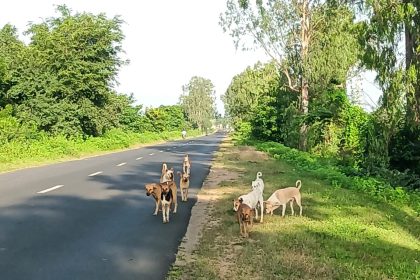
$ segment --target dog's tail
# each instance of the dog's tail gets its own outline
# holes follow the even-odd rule
[[[167,165],[168,164],[164,163],[162,165],[162,173],[166,172],[168,168],[167,169]]]
[[[302,184],[301,181],[302,180],[297,180],[296,182],[296,186],[299,190],[300,189]]]
[[[259,177],[262,177],[262,173],[261,172],[257,172],[256,180],[257,178],[257,180],[261,178]]]

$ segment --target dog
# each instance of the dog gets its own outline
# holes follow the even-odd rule
[[[273,211],[279,207],[283,205],[282,212],[282,217],[284,217],[287,203],[290,202],[290,204],[292,215],[294,215],[293,202],[295,200],[300,209],[300,216],[302,216],[302,211],[301,198],[300,189],[302,184],[300,180],[296,180],[296,187],[289,187],[277,190],[270,196],[268,200],[264,202],[266,206],[266,214],[272,213],[270,214],[273,215]]]
[[[237,217],[240,228],[240,235],[244,237],[249,237],[249,229],[252,228],[253,224],[253,215],[254,211],[253,210],[249,205],[242,203],[238,206],[237,215]]]
[[[177,173],[180,177],[180,182],[179,184],[181,192],[182,201],[187,201],[188,197],[188,193],[190,181],[190,175],[186,173],[187,172],[182,173],[178,171]]]
[[[188,154],[185,154],[183,161],[183,173],[188,173],[186,174],[190,175],[191,163],[190,159],[189,158]]]
[[[177,186],[175,182],[173,181],[167,181],[163,183],[158,184],[160,185],[162,189],[167,186],[170,188],[172,195],[172,203],[170,203],[174,205],[173,213],[176,213],[177,211]]]
[[[153,183],[148,183],[150,184],[145,184],[146,194],[148,196],[152,195],[155,200],[156,204],[155,210],[153,214],[153,215],[157,215],[158,213],[159,207],[161,203],[161,197],[162,189],[161,184]]]
[[[233,201],[234,206],[233,209],[234,211],[238,211],[239,206],[243,203],[248,205],[249,206],[253,209],[255,209],[255,216],[257,220],[258,218],[258,211],[257,207],[259,206],[260,210],[260,223],[264,222],[263,221],[263,211],[264,205],[263,201],[264,201],[263,197],[264,183],[262,179],[260,177],[262,176],[261,172],[257,172],[257,179],[253,181],[252,182],[252,191],[245,195],[243,195]]]
[[[161,174],[160,183],[163,183],[169,181],[173,181],[174,179],[174,168],[168,169],[166,163],[163,163],[162,165],[162,169]]]
[[[161,193],[162,212],[163,222],[164,223],[168,223],[169,221],[169,214],[170,206],[172,203],[173,199],[173,195],[172,190],[170,186],[170,184],[164,183],[160,185],[162,190]]]

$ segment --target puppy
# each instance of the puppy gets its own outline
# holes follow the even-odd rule
[[[178,171],[177,173],[180,177],[180,184],[179,182],[181,192],[182,200],[183,201],[187,201],[188,197],[188,193],[190,181],[190,175],[184,172],[185,173],[182,173]]]
[[[163,223],[168,223],[169,221],[169,214],[170,206],[173,200],[173,195],[172,190],[169,184],[163,183],[165,184],[161,184],[161,188],[162,190],[161,195],[162,211]]]
[[[185,154],[183,161],[183,173],[188,173],[186,174],[190,175],[191,163],[190,159],[189,158],[188,154]]]
[[[249,237],[249,229],[252,228],[253,224],[253,210],[249,205],[242,203],[240,203],[237,212],[237,217],[240,228],[240,235],[244,237]]]
[[[257,180],[253,181],[252,182],[252,191],[245,195],[243,195],[233,201],[233,207],[234,211],[238,211],[239,206],[243,203],[246,204],[252,208],[250,209],[255,209],[255,216],[257,220],[258,218],[258,210],[257,208],[259,205],[260,209],[260,221],[262,224],[263,220],[263,207],[264,209],[263,196],[264,184],[261,178],[260,179],[257,174]]]
[[[166,186],[170,188],[172,195],[172,203],[170,203],[174,205],[174,208],[173,213],[176,213],[177,211],[177,186],[175,182],[173,181],[167,181],[163,183],[158,184],[162,187],[163,190],[164,185],[166,188]]]
[[[174,179],[174,168],[168,169],[166,163],[163,163],[162,165],[162,169],[161,174],[160,183],[163,183],[169,181],[173,181]]]
[[[152,214],[154,215],[157,215],[161,202],[161,198],[162,188],[160,184],[152,183],[148,184],[145,184],[146,194],[148,196],[152,195],[155,200],[156,205],[155,210],[156,211]]]
[[[285,215],[286,205],[290,200],[290,204],[292,215],[294,215],[293,202],[295,200],[300,209],[300,216],[302,216],[301,194],[300,193],[301,184],[301,180],[296,180],[296,187],[289,187],[277,190],[271,195],[267,201],[265,201],[266,207],[266,214],[271,213],[272,216],[274,210],[283,205],[282,212],[282,217],[286,216]]]

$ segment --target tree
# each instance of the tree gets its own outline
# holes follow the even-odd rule
[[[210,80],[202,77],[193,76],[189,83],[183,86],[183,93],[180,97],[180,103],[186,114],[189,120],[197,127],[201,130],[208,130],[211,126],[211,120],[215,118],[216,111],[214,86]]]
[[[230,30],[236,46],[240,45],[246,49],[250,38],[253,46],[261,47],[277,64],[279,70],[285,77],[286,85],[290,91],[299,93],[299,110],[304,117],[300,129],[300,148],[306,150],[308,128],[305,118],[309,113],[310,86],[317,78],[321,77],[325,84],[344,82],[342,77],[355,62],[356,58],[355,52],[352,48],[355,44],[353,28],[349,28],[352,23],[352,14],[347,7],[332,2],[325,2],[306,0],[293,1],[281,0],[258,0],[254,6],[248,0],[228,0],[226,12],[221,17],[221,24],[225,31]],[[334,24],[342,20],[343,24],[335,25],[329,21],[334,17]],[[337,54],[336,49],[342,49]],[[319,75],[319,71],[326,75]],[[342,83],[337,86],[343,86]]]
[[[23,120],[30,120],[33,114],[38,115],[35,119],[41,129],[54,134],[62,132],[68,134],[78,131],[83,134],[96,136],[101,135],[108,129],[116,125],[115,115],[110,113],[109,106],[115,93],[112,89],[120,66],[125,63],[119,56],[122,50],[121,45],[124,36],[121,30],[122,21],[117,17],[109,19],[103,14],[95,15],[87,13],[77,13],[73,15],[66,6],[57,6],[61,16],[54,18],[49,18],[38,24],[32,23],[26,33],[31,37],[30,43],[22,52],[21,60],[13,73],[12,83],[7,92],[10,102],[18,106],[20,115]],[[61,120],[67,123],[68,128],[61,124]]]

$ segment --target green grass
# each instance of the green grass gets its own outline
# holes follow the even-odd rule
[[[3,145],[0,150],[0,172],[8,171],[26,167],[79,158],[104,153],[104,152],[115,151],[163,141],[180,139],[181,135],[180,131],[167,131],[160,133],[154,133],[150,132],[142,133],[127,132],[115,129],[107,133],[101,137],[93,137],[85,140],[81,139],[67,139],[63,136],[49,137],[43,137],[39,139],[26,142],[10,142]],[[194,130],[187,133],[190,138],[202,134],[198,131]]]
[[[380,201],[361,191],[343,188],[331,184],[329,180],[323,180],[311,173],[303,171],[283,159],[253,160],[252,150],[241,146],[236,147],[226,142],[216,158],[216,163],[230,170],[238,171],[243,175],[238,181],[225,183],[217,188],[225,195],[215,203],[209,220],[221,220],[216,226],[204,230],[200,243],[193,257],[195,261],[191,264],[172,268],[167,279],[333,279],[420,279],[420,219],[410,206]],[[274,190],[287,186],[294,186],[296,179],[302,180],[302,192],[303,217],[291,216],[288,206],[285,219],[280,216],[281,209],[276,209],[274,216],[265,216],[263,224],[255,223],[249,239],[240,238],[238,226],[230,203],[233,198],[250,190],[250,183],[255,177],[256,171],[262,171],[265,184],[264,198],[268,198]],[[252,153],[247,158],[246,153]],[[298,208],[295,204],[295,213]]]

